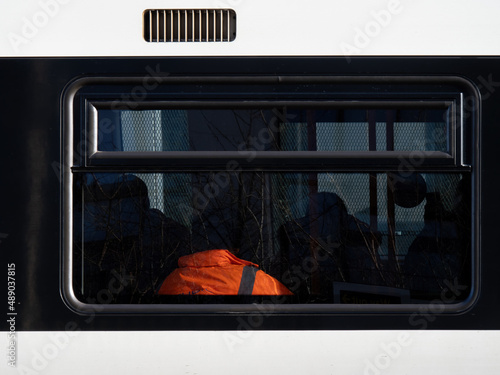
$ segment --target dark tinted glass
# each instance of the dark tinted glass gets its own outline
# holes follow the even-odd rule
[[[463,293],[449,302],[457,302],[466,298],[471,284],[471,201],[469,173],[413,173],[403,175],[392,173],[296,173],[246,172],[233,170],[217,172],[183,173],[81,173],[75,174],[74,199],[74,288],[84,302],[113,303],[235,302],[230,297],[208,298],[198,296],[166,297],[157,293],[166,277],[177,269],[179,257],[213,249],[228,249],[239,258],[259,265],[260,269],[285,285],[294,294],[283,299],[283,303],[396,303],[428,301],[438,297],[452,285],[461,285]]]
[[[103,151],[370,151],[413,151],[411,150],[449,152],[450,146],[449,114],[447,109],[341,109],[280,107],[276,108],[217,109],[124,110],[99,110],[98,130],[99,136],[98,150]]]

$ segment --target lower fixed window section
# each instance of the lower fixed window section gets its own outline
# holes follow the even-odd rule
[[[310,173],[252,172],[231,171],[226,172],[174,173],[75,173],[73,192],[73,291],[82,302],[95,304],[208,303],[261,303],[382,304],[425,303],[437,299],[445,303],[457,303],[468,298],[472,286],[471,181],[469,173]]]

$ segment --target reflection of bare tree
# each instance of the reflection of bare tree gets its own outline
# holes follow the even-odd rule
[[[270,247],[269,218],[269,208],[268,188],[265,183],[265,178],[263,173],[227,173],[225,177],[226,185],[216,185],[215,174],[199,174],[193,175],[193,185],[198,186],[211,186],[214,194],[208,197],[206,206],[198,211],[193,223],[193,242],[195,248],[201,250],[217,248],[227,248],[238,252],[238,256],[253,261],[262,265],[266,263],[266,259],[269,255],[265,249]],[[209,192],[208,188],[203,188],[204,192]]]
[[[280,229],[280,236],[284,262],[287,266],[288,283],[292,283],[294,278],[300,278],[300,282],[297,293],[303,302],[310,301],[322,301],[331,300],[333,291],[333,283],[339,281],[381,285],[384,281],[384,275],[380,259],[377,251],[380,243],[380,234],[371,232],[369,226],[349,215],[343,202],[336,194],[323,192],[314,194],[309,197],[310,205],[304,216],[286,222]],[[314,287],[314,282],[318,282],[319,287]]]
[[[98,293],[108,290],[113,302],[154,302],[154,290],[176,266],[179,257],[188,253],[218,248],[234,250],[239,257],[259,264],[264,271],[276,277],[291,289],[299,302],[331,302],[333,283],[337,281],[371,285],[394,286],[394,276],[389,272],[379,251],[384,237],[380,232],[374,232],[367,223],[352,215],[338,194],[326,191],[306,196],[307,206],[293,200],[302,185],[307,186],[311,173],[295,174],[252,172],[191,173],[192,188],[204,194],[203,204],[194,209],[191,219],[191,239],[187,228],[167,217],[159,210],[150,208],[147,187],[138,177],[119,174],[88,175],[77,182],[79,198],[75,199],[75,233],[81,233],[75,236],[75,284],[83,297],[96,298]],[[458,278],[460,283],[469,285],[470,232],[468,194],[466,191],[456,194],[457,201],[452,212],[428,200],[425,217],[426,226],[411,246],[403,267],[397,276],[404,279],[408,287],[422,295],[436,293],[446,287],[443,281]],[[112,271],[132,281],[117,293],[113,293],[117,285],[108,285],[111,279],[116,278]],[[354,186],[336,183],[335,188]],[[328,174],[328,179],[335,182],[335,174]],[[318,282],[319,288],[313,289],[313,282]],[[461,186],[467,186],[466,180]]]
[[[190,149],[194,151],[200,150],[235,151],[251,151],[273,150],[278,148],[276,129],[272,126],[276,121],[276,115],[271,109],[267,110],[257,109],[246,109],[220,110],[215,109],[211,110],[188,110],[187,112],[190,119]]]

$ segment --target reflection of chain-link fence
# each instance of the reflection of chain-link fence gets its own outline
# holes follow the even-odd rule
[[[317,151],[366,151],[370,149],[370,140],[373,144],[374,150],[382,151],[387,150],[389,143],[393,145],[393,150],[400,151],[413,151],[415,150],[448,152],[448,141],[445,122],[397,122],[393,123],[391,136],[387,131],[388,124],[384,122],[376,122],[372,140],[369,136],[369,122],[319,122],[314,124]],[[286,150],[307,150],[310,133],[307,123],[288,123],[281,126],[281,146]]]
[[[448,143],[446,123],[442,122],[425,122],[394,122],[394,150],[401,151],[411,151],[416,150],[437,151],[448,152]]]
[[[189,149],[188,121],[186,111],[180,110],[147,110],[143,111],[121,111],[121,124],[123,151],[184,151]],[[177,174],[173,173],[166,175],[155,173],[137,175],[147,184],[151,206],[164,212],[169,217],[185,225],[190,225],[189,221],[181,208],[190,204],[190,179],[184,174]]]
[[[162,130],[161,111],[149,110],[151,111],[121,111],[121,124],[123,151],[132,151],[136,152],[153,151],[163,151],[162,138]],[[163,211],[164,207],[163,182],[161,174],[141,174],[140,177],[146,184],[148,188],[149,198],[152,206]]]
[[[374,150],[387,150],[390,142],[392,150],[408,151],[417,150],[448,151],[448,142],[445,122],[393,122],[392,131],[388,132],[389,123],[375,122],[375,132],[370,136],[368,122],[327,122],[315,124],[316,150],[321,151],[366,151],[370,149],[370,141]],[[373,222],[373,207],[375,207],[377,228],[384,236],[380,254],[387,255],[387,242],[389,234],[387,203],[387,178],[385,174],[378,174],[376,185],[371,188],[376,188],[376,199],[370,197],[369,175],[363,174],[318,174],[318,191],[337,193],[344,201],[349,212],[365,222]],[[423,219],[425,202],[411,208],[395,207],[394,219],[396,224],[393,240],[395,241],[397,254],[403,256],[423,226]],[[453,207],[453,194],[460,177],[449,175],[436,175],[428,174],[427,179],[427,192],[440,192],[445,206],[450,211]],[[308,150],[308,123],[290,123],[283,126],[281,139],[288,150]],[[283,186],[294,203],[294,207],[304,212],[305,208],[304,204],[308,189],[298,188],[291,194],[288,187]]]
[[[370,200],[369,174],[351,173],[317,173],[317,192],[335,193],[344,203],[348,213],[353,215],[358,219],[367,224],[371,223],[371,207],[375,207],[376,217],[376,225],[373,229],[379,231],[382,235],[383,241],[380,247],[380,254],[387,257],[387,242],[389,234],[387,204],[387,174],[378,174],[376,180],[376,187],[377,191],[376,200]],[[274,226],[278,227],[285,221],[302,217],[306,215],[310,194],[309,179],[307,174],[284,174],[273,176],[275,196],[276,218]],[[425,200],[414,208],[395,207],[395,237],[397,254],[402,255],[406,254],[409,246],[423,226]]]
[[[318,151],[364,151],[368,150],[368,139],[367,134],[368,124],[363,122],[358,123],[350,122],[344,122],[340,123],[316,123],[316,131],[317,147]]]

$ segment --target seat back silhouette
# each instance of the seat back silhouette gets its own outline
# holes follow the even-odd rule
[[[155,295],[155,290],[167,274],[175,268],[178,258],[188,246],[188,233],[187,228],[166,217],[160,210],[150,208],[147,185],[137,176],[125,174],[115,175],[104,175],[96,174],[87,183],[83,184],[83,203],[77,203],[75,210],[75,245],[80,247],[80,262],[75,262],[77,268],[82,268],[77,273],[83,280],[83,297],[102,299],[97,303],[135,303],[150,299]]]

